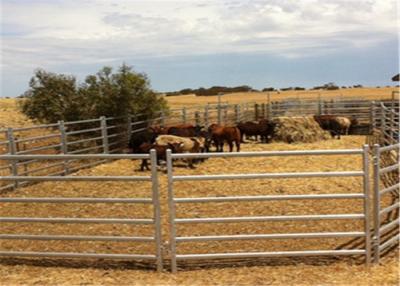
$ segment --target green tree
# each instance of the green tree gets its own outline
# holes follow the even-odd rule
[[[55,122],[58,120],[72,120],[81,119],[79,105],[80,100],[75,77],[59,74],[50,73],[43,70],[37,70],[29,82],[30,89],[24,93],[24,99],[20,101],[20,105],[22,112],[32,119],[36,119],[41,122]]]
[[[125,117],[129,114],[133,115],[142,114],[141,119],[148,119],[156,116],[159,111],[167,109],[167,104],[164,98],[157,95],[150,87],[150,83],[146,75],[134,72],[131,66],[124,64],[114,74],[111,67],[104,67],[94,75],[87,76],[84,83],[78,86],[75,77],[51,73],[41,70],[36,71],[30,82],[30,88],[25,94],[21,106],[22,111],[29,117],[44,122],[55,122],[58,120],[70,121],[94,118],[102,116],[111,117]]]

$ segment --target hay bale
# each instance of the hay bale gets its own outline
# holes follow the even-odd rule
[[[288,143],[294,143],[299,142],[310,143],[323,140],[327,140],[331,137],[329,133],[321,128],[317,122],[311,117],[279,117],[272,120],[275,124],[274,134],[273,141],[282,141]]]

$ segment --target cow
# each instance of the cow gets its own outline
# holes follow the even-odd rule
[[[169,143],[166,145],[158,145],[153,143],[153,144],[145,142],[146,143],[142,143],[139,147],[139,151],[138,153],[144,154],[148,154],[152,148],[156,151],[157,159],[157,163],[158,165],[160,160],[166,160],[166,153],[167,149],[171,149],[172,153],[179,153],[180,149],[181,149],[183,144],[181,143]],[[142,159],[142,162],[140,168],[141,172],[142,170],[143,172],[146,167],[146,170],[150,170],[148,164],[147,159]]]
[[[331,115],[314,115],[313,117],[315,121],[319,124],[322,129],[329,131],[333,139],[336,135],[338,139],[340,139],[340,135],[343,134],[347,135],[349,129],[351,125],[351,120],[346,117],[337,116]]]
[[[266,119],[262,119],[258,122],[260,130],[261,141],[268,143],[270,142],[270,141],[274,136],[275,129],[276,123],[270,120]]]
[[[240,143],[241,135],[240,130],[236,127],[231,127],[223,126],[216,124],[211,124],[207,130],[211,133],[211,137],[217,149],[217,152],[223,152],[223,147],[225,140],[229,146],[230,153],[231,152],[233,151],[233,143],[235,143],[237,151],[238,153],[240,150]]]
[[[178,125],[162,127],[158,125],[152,126],[151,129],[158,135],[166,135],[166,134],[179,136],[182,137],[194,137],[198,136],[199,133],[203,127],[198,125],[194,126],[191,124],[180,124]]]
[[[155,142],[157,135],[152,129],[147,129],[149,130],[145,130],[137,132],[132,133],[129,140],[128,146],[130,150],[129,151],[129,152],[134,153],[141,153],[141,151],[140,147],[143,143],[147,143],[151,144]]]
[[[336,119],[340,126],[340,133],[346,135],[350,134],[349,133],[349,131],[351,124],[351,120],[349,118],[340,116],[337,116]]]
[[[241,141],[243,144],[244,140],[243,139],[244,135],[249,136],[255,136],[256,141],[258,139],[257,135],[261,137],[261,141],[264,142],[268,143],[271,136],[272,137],[273,137],[274,125],[272,122],[266,119],[263,119],[257,122],[248,121],[243,123],[244,122],[239,122],[237,126],[241,133]]]
[[[199,138],[193,137],[188,138],[184,137],[181,137],[173,135],[161,135],[156,138],[156,144],[160,146],[168,146],[171,144],[176,144],[173,146],[178,146],[178,150],[176,150],[180,153],[199,153],[202,149],[202,142]],[[194,168],[192,159],[188,159],[188,167],[193,168]]]
[[[257,141],[259,135],[261,135],[261,127],[258,123],[250,121],[246,121],[248,122],[239,122],[236,127],[240,130],[241,138],[241,143],[244,143],[244,136],[248,137],[250,136],[254,136],[256,141]]]

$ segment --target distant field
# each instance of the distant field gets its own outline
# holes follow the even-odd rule
[[[284,91],[279,93],[275,92],[270,92],[271,100],[276,101],[289,98],[317,98],[320,96],[323,98],[346,97],[356,97],[370,99],[374,99],[391,98],[393,91],[397,91],[400,89],[396,87],[390,87],[388,88],[362,88],[342,89],[331,91],[310,90],[306,91]],[[214,103],[218,102],[218,96],[204,96],[187,95],[183,96],[168,96],[166,98],[171,107],[177,107],[195,105],[203,105],[209,103]],[[267,100],[268,92],[252,92],[248,93],[235,93],[223,95],[221,99],[224,102],[234,103],[249,102],[264,102]]]

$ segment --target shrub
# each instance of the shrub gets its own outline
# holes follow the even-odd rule
[[[143,118],[153,118],[158,111],[167,109],[167,103],[163,98],[151,90],[149,81],[146,75],[134,72],[131,67],[124,64],[114,74],[111,67],[104,67],[95,75],[91,75],[87,76],[84,83],[78,87],[76,77],[59,74],[50,73],[43,70],[37,70],[32,78],[30,82],[30,89],[23,94],[24,99],[21,102],[21,111],[30,118],[46,123],[55,122],[59,120],[70,121],[80,120],[101,117],[99,116],[116,117],[139,114],[143,114]]]

